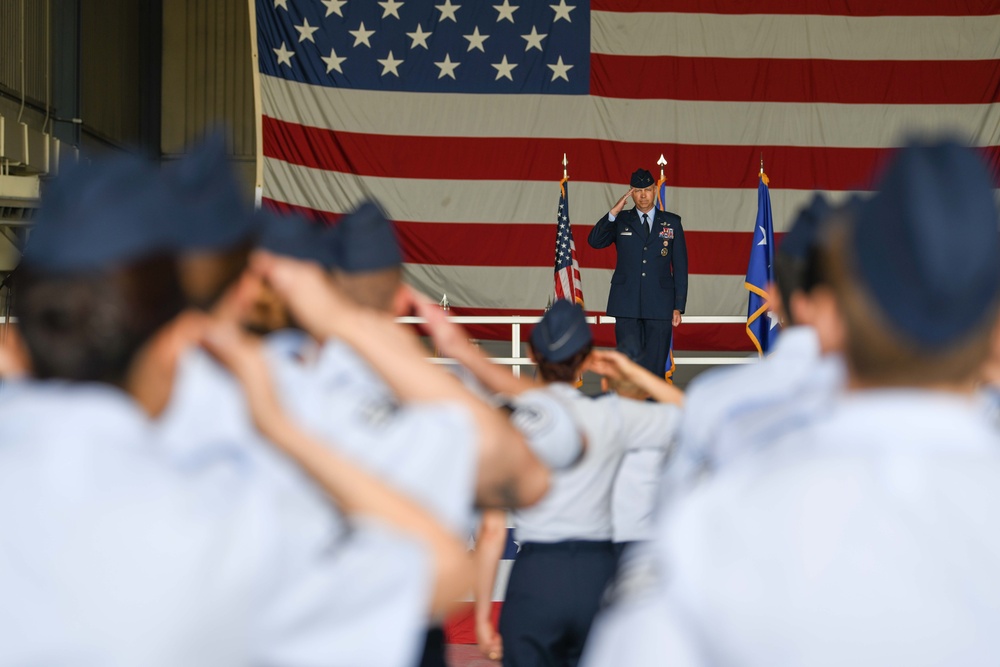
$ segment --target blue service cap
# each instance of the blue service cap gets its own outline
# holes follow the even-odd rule
[[[257,238],[256,247],[275,254],[317,263],[327,269],[331,268],[334,262],[334,250],[326,238],[326,229],[319,224],[310,222],[303,217],[292,215],[280,215],[262,208],[256,215],[258,219],[259,234]]]
[[[555,302],[531,332],[530,341],[535,354],[545,361],[558,363],[569,359],[592,343],[593,338],[582,307],[567,300],[561,299]]]
[[[339,269],[347,273],[362,273],[400,266],[403,261],[401,250],[392,224],[374,202],[368,201],[359,206],[355,211],[342,218],[336,226],[335,241],[338,246],[337,259],[336,263]]]
[[[789,230],[785,235],[777,251],[787,257],[804,260],[808,258],[811,250],[816,247],[820,239],[820,228],[833,210],[826,198],[820,193],[816,193],[812,199],[809,205],[800,209]]]
[[[1000,295],[1000,221],[993,195],[993,179],[976,152],[951,140],[928,143],[913,143],[897,151],[883,178],[877,194],[859,206],[850,248],[855,258],[857,275],[888,319],[906,337],[923,346],[945,345],[958,340],[983,324]]]
[[[225,138],[221,132],[214,132],[196,145],[182,158],[165,166],[165,177],[174,192],[176,249],[181,250],[223,250],[231,248],[251,238],[258,230],[257,225],[260,221],[255,215],[249,200],[244,194],[239,181],[227,155]]]
[[[631,175],[630,182],[630,186],[636,188],[645,188],[653,185],[654,181],[652,175],[648,170],[639,168]]]
[[[60,272],[89,271],[127,262],[169,249],[171,245],[170,193],[154,163],[130,154],[117,154],[67,167],[60,176],[50,182],[43,193],[41,204],[23,259],[24,266],[47,271]]]

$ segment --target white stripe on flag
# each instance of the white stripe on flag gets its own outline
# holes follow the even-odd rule
[[[893,105],[889,114],[886,105],[776,102],[729,102],[658,99],[620,99],[568,96],[504,95],[458,95],[449,97],[448,105],[442,107],[439,94],[406,93],[406,113],[399,113],[399,93],[311,86],[262,75],[261,84],[264,115],[308,126],[334,127],[343,132],[397,136],[486,137],[539,137],[679,144],[888,148],[897,145],[903,132],[951,128],[981,145],[1000,144],[1000,128],[995,121],[1000,115],[999,104],[928,105]],[[362,108],[365,113],[345,114],[343,109]]]

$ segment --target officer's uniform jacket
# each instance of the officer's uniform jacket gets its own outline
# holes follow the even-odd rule
[[[589,245],[600,250],[614,243],[617,249],[617,264],[612,278],[606,314],[616,317],[671,320],[674,309],[685,312],[688,287],[687,250],[680,216],[654,208],[651,212],[653,216],[653,230],[647,234],[636,208],[620,212],[612,222],[606,214],[592,229],[588,239]]]

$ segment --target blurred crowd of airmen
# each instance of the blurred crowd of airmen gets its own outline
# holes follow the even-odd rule
[[[558,301],[529,335],[536,378],[519,378],[489,360],[442,311],[403,283],[401,254],[390,221],[370,202],[328,227],[247,207],[217,137],[163,168],[129,156],[88,162],[52,180],[13,283],[17,326],[7,325],[0,365],[0,666],[444,665],[441,619],[475,591],[477,640],[486,656],[510,666],[1000,664],[1000,534],[994,523],[1000,500],[1000,230],[992,175],[976,153],[951,141],[916,142],[896,152],[873,195],[832,207],[820,196],[798,214],[775,255],[776,310],[785,326],[775,352],[757,364],[700,375],[686,395],[634,362],[628,350],[596,350],[582,308]],[[489,601],[510,518],[519,547],[497,629]],[[436,350],[458,363],[453,371],[429,362],[418,336],[394,317],[422,316]],[[602,375],[605,394],[590,398],[576,388],[585,370]],[[474,556],[465,538],[478,533]]]

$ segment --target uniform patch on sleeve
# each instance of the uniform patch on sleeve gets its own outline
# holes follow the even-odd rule
[[[511,422],[518,430],[527,435],[538,435],[543,434],[552,429],[553,425],[553,420],[551,416],[548,412],[533,405],[515,405],[510,417]]]

